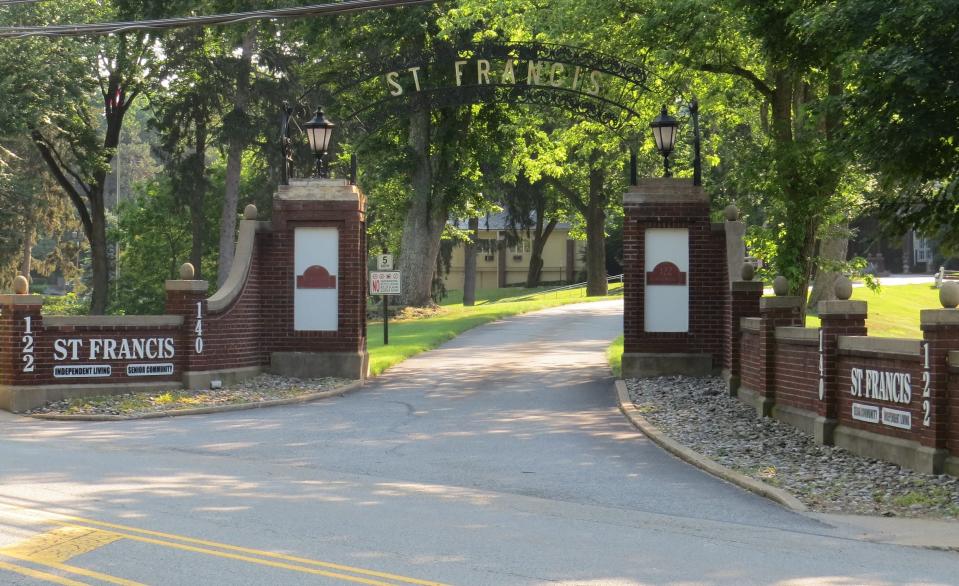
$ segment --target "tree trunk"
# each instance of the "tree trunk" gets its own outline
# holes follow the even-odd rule
[[[836,299],[834,288],[837,280],[843,274],[839,271],[830,270],[827,266],[825,270],[821,269],[817,271],[808,303],[808,307],[815,307],[821,301],[832,300]],[[848,222],[840,226],[840,232],[823,240],[820,247],[820,258],[828,263],[840,263],[845,261],[848,251]]]
[[[599,156],[592,156],[589,174],[589,197],[586,210],[587,254],[587,296],[605,296],[608,292],[606,265],[605,236],[606,206],[606,198],[604,193],[605,171],[596,165]]]
[[[403,297],[405,304],[413,306],[426,306],[432,303],[432,281],[436,260],[440,247],[440,237],[446,221],[448,211],[442,197],[434,193],[432,161],[430,156],[431,130],[431,112],[424,98],[419,97],[414,104],[411,119],[409,142],[414,157],[411,198],[402,234],[399,267],[401,272]]]
[[[542,278],[542,271],[544,264],[542,256],[545,246],[549,238],[557,223],[556,219],[551,219],[549,223],[544,227],[542,217],[545,210],[537,209],[537,220],[531,247],[531,255],[526,284],[526,288],[534,288],[540,285]]]
[[[219,235],[219,253],[217,277],[217,287],[222,286],[229,274],[234,259],[237,216],[243,152],[246,147],[245,131],[234,131],[229,134],[227,149],[228,154],[225,175],[225,194],[221,212]],[[234,101],[234,109],[230,117],[231,123],[241,128],[248,124],[246,111],[249,103],[250,93],[250,76],[254,43],[256,36],[256,27],[252,26],[244,35],[241,48],[242,53],[236,79],[236,89]]]
[[[91,210],[92,230],[89,237],[92,265],[92,289],[90,313],[94,315],[102,315],[106,313],[109,287],[109,264],[107,246],[105,211],[103,204],[103,185],[101,184],[98,190],[99,196],[91,198]]]
[[[475,302],[476,284],[477,277],[476,270],[477,265],[476,252],[476,243],[478,239],[478,234],[479,218],[470,218],[468,222],[469,236],[469,241],[464,248],[465,259],[464,270],[464,287],[463,300],[464,306],[474,306]]]
[[[195,135],[195,145],[196,149],[194,161],[195,167],[192,172],[193,182],[189,204],[191,225],[191,248],[190,261],[195,269],[195,279],[202,280],[202,264],[204,237],[206,233],[204,207],[206,191],[205,185],[207,130],[206,120],[201,119],[206,115],[201,111],[197,116]]]
[[[605,296],[608,292],[608,286],[606,269],[605,236],[605,221],[606,217],[605,206],[599,206],[591,205],[586,217],[587,244],[586,248],[587,280],[587,296]]]
[[[32,268],[32,253],[34,234],[34,229],[32,225],[25,228],[20,270],[20,274],[24,276],[28,281],[32,282],[31,274]]]

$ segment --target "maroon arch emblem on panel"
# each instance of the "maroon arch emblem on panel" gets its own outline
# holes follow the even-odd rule
[[[326,268],[319,265],[313,265],[306,269],[303,275],[297,277],[296,285],[298,289],[336,289],[336,276],[331,276]]]
[[[647,285],[687,285],[687,276],[685,272],[680,271],[678,267],[673,263],[669,262],[661,262],[650,272],[646,272],[646,281]]]

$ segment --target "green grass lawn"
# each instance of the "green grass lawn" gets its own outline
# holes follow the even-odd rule
[[[440,312],[430,317],[389,322],[389,345],[383,346],[383,325],[381,321],[368,323],[367,331],[371,374],[375,375],[416,354],[434,348],[471,328],[509,316],[570,303],[608,299],[610,297],[586,297],[584,287],[560,292],[544,293],[548,288],[532,289],[507,288],[477,291],[476,304],[472,307],[464,307],[462,303],[462,293],[454,291],[442,303]],[[622,283],[612,283],[609,291],[614,292],[622,287]]]
[[[883,337],[922,338],[922,334],[919,325],[920,309],[937,309],[942,307],[938,298],[938,290],[931,285],[921,284],[882,287],[877,294],[864,287],[855,287],[852,299],[866,301],[868,305],[867,327],[869,335]],[[820,321],[818,317],[809,315],[806,322],[807,327],[819,327]]]
[[[622,356],[624,348],[624,336],[621,335],[611,344],[607,350],[607,358],[613,373],[618,378],[622,377]]]

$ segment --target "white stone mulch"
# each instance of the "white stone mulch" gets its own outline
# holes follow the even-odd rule
[[[925,475],[888,463],[860,457],[840,448],[817,445],[812,438],[786,424],[770,418],[758,418],[753,408],[728,395],[725,383],[716,377],[701,379],[677,376],[626,380],[630,398],[647,420],[675,440],[727,467],[789,491],[813,510],[823,512],[913,517],[959,518],[959,479],[945,475]]]
[[[300,379],[264,374],[225,388],[184,391],[134,393],[71,399],[49,403],[28,413],[36,414],[85,415],[111,415],[134,416],[148,413],[263,402],[282,399],[290,399],[336,389],[355,381],[336,378]]]

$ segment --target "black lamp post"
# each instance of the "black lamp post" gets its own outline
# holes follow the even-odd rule
[[[335,124],[327,119],[324,114],[322,108],[318,108],[313,119],[308,122],[304,125],[307,133],[311,149],[314,155],[316,162],[314,177],[323,178],[328,178],[329,173],[325,161],[325,155],[327,154],[331,138]]]
[[[664,156],[664,177],[671,177],[669,162],[669,156],[674,149],[678,125],[678,121],[667,113],[666,105],[664,105],[659,115],[650,123],[657,149]]]

